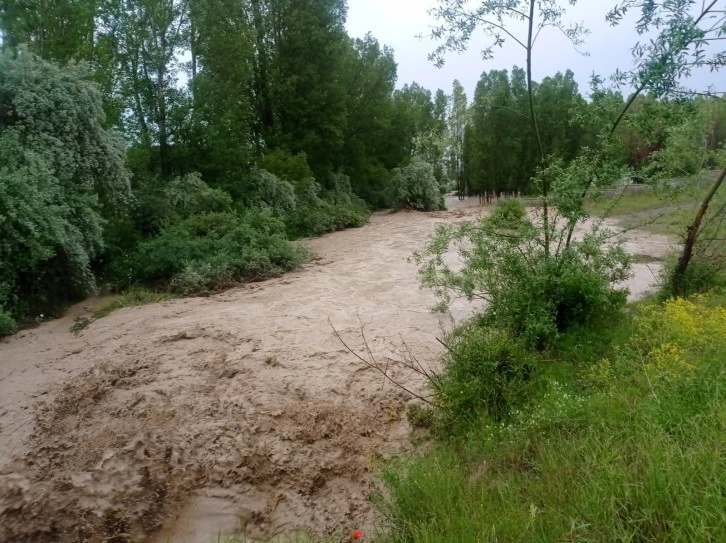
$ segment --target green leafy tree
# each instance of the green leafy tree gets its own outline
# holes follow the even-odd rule
[[[680,82],[695,69],[706,67],[713,71],[718,71],[726,65],[726,52],[711,45],[721,40],[726,32],[726,15],[717,0],[706,1],[692,13],[694,7],[693,2],[670,2],[666,1],[641,3],[633,0],[623,0],[607,16],[612,24],[619,24],[629,10],[641,11],[636,29],[640,35],[653,32],[657,35],[646,42],[636,44],[633,51],[636,66],[633,70],[615,73],[616,79],[620,84],[628,84],[635,89],[615,122],[611,132],[615,130],[638,97],[645,92],[651,92],[658,96],[668,96],[698,93],[682,86]],[[726,174],[725,168],[707,192],[687,232],[682,252],[672,276],[672,288],[677,295],[684,292],[685,278],[704,219],[715,196],[723,185]]]
[[[450,152],[450,175],[455,181],[459,198],[462,199],[468,192],[464,177],[463,155],[464,153],[464,134],[468,119],[468,102],[464,89],[458,80],[453,81],[453,90],[451,98],[451,106],[449,116]]]
[[[407,166],[394,170],[391,183],[395,194],[394,199],[397,207],[427,211],[444,209],[444,201],[439,189],[438,183],[435,177],[432,165],[416,158]]]
[[[382,45],[369,34],[362,39],[351,40],[347,58],[344,82],[347,96],[347,120],[344,133],[343,163],[342,168],[350,178],[353,190],[376,208],[391,204],[386,201],[385,191],[391,170],[405,160],[409,151],[405,137],[401,136],[395,121],[396,111],[393,100],[397,69],[392,50]]]
[[[32,312],[48,311],[56,304],[93,291],[96,286],[90,263],[103,251],[103,233],[104,216],[109,216],[130,202],[130,177],[124,162],[124,143],[117,135],[104,129],[101,97],[96,87],[87,81],[88,71],[83,66],[73,65],[60,69],[24,51],[14,54],[0,53],[0,239],[0,305],[19,316]]]

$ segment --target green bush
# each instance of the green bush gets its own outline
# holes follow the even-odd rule
[[[503,208],[497,208],[492,216],[473,222],[439,226],[425,250],[415,254],[422,284],[435,290],[439,301],[438,308],[445,309],[456,295],[486,301],[485,319],[489,325],[501,329],[531,345],[543,346],[573,325],[600,321],[626,304],[627,291],[617,286],[628,277],[630,260],[620,245],[607,245],[607,233],[597,230],[589,232],[584,238],[558,250],[546,252],[543,247],[542,230],[521,213],[520,204],[505,200]],[[462,265],[454,270],[445,255],[453,246],[458,252]]]
[[[447,342],[449,351],[444,361],[444,370],[435,387],[437,403],[442,410],[448,430],[458,428],[484,413],[496,421],[505,419],[513,409],[522,407],[527,402],[531,373],[536,366],[533,356],[521,343],[507,334],[476,323],[471,323],[451,334]]]
[[[0,300],[13,314],[22,318],[30,312],[48,314],[77,298],[95,291],[96,281],[91,265],[103,248],[103,225],[105,219],[115,215],[131,201],[130,175],[125,165],[125,145],[118,135],[104,128],[102,98],[96,86],[88,81],[88,69],[73,63],[61,69],[28,53],[0,52],[0,209],[0,283],[5,284],[8,292]]]
[[[314,179],[314,175],[307,162],[307,156],[303,153],[293,155],[281,149],[276,149],[264,155],[257,165],[261,169],[273,174],[279,178],[294,184],[305,179]]]
[[[135,270],[133,274],[136,280],[149,283],[170,281],[173,286],[187,294],[192,293],[191,286],[197,285],[206,291],[214,282],[232,280],[255,280],[275,276],[299,266],[305,258],[305,251],[290,244],[284,233],[284,224],[267,210],[249,210],[244,213],[211,213],[193,216],[164,228],[158,237],[142,242],[132,260]]]
[[[253,206],[261,206],[268,207],[280,215],[294,211],[296,204],[296,197],[294,188],[292,184],[265,170],[256,169],[252,173],[252,183],[253,189],[252,194],[248,198],[249,203]]]
[[[216,265],[209,262],[192,261],[186,263],[183,269],[172,278],[170,285],[171,291],[182,296],[186,296],[216,292],[230,285],[233,281],[233,273],[230,267],[224,262]]]
[[[436,415],[437,413],[434,407],[428,405],[414,404],[410,404],[406,410],[406,415],[409,422],[413,427],[428,428],[432,428],[436,421]]]
[[[13,334],[16,329],[16,324],[14,320],[9,313],[4,310],[1,306],[0,309],[0,337]]]
[[[232,207],[232,197],[223,190],[211,188],[203,181],[200,174],[192,173],[174,179],[168,183],[163,192],[165,203],[169,206],[168,214],[172,213],[176,215],[172,220],[179,218],[183,219],[194,215],[206,213],[220,213],[229,212]]]
[[[318,204],[299,207],[293,212],[285,216],[287,231],[291,239],[297,239],[309,236],[316,236],[353,227],[356,228],[365,225],[370,215],[368,208],[362,204],[336,204],[321,199]]]
[[[434,170],[431,164],[415,159],[412,163],[404,167],[395,169],[390,182],[394,192],[395,207],[428,211],[445,209],[444,199],[440,191],[439,186],[434,174]]]
[[[523,202],[518,199],[510,198],[501,200],[497,203],[488,219],[488,223],[493,226],[504,228],[511,226],[515,228],[525,220],[526,216],[526,209]]]

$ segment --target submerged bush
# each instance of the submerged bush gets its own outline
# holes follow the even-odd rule
[[[440,210],[445,208],[444,200],[434,173],[433,165],[417,159],[405,167],[394,169],[391,182],[394,192],[394,199],[396,208],[405,208],[426,211]]]
[[[256,280],[275,276],[295,268],[301,264],[305,256],[305,251],[290,244],[285,235],[283,223],[266,210],[249,210],[244,213],[211,213],[193,216],[163,229],[159,236],[141,243],[135,257],[137,279],[143,282],[170,281],[174,288],[186,294],[194,292],[196,286],[205,291],[215,283],[242,280]]]

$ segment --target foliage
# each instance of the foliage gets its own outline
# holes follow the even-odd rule
[[[358,203],[333,203],[322,199],[320,202],[314,205],[299,208],[285,217],[285,222],[289,236],[294,239],[310,236],[316,236],[348,228],[362,227],[368,220],[370,212],[365,205]]]
[[[447,338],[448,353],[444,361],[444,371],[435,387],[437,404],[441,410],[444,421],[442,425],[447,432],[465,425],[478,415],[485,413],[494,420],[500,421],[507,417],[515,407],[522,407],[526,402],[529,393],[530,375],[536,365],[535,358],[523,345],[521,341],[501,331],[474,322],[459,329]]]
[[[115,297],[109,302],[94,310],[92,317],[94,319],[102,318],[117,310],[122,308],[133,307],[168,301],[174,298],[173,294],[163,291],[155,291],[135,286]]]
[[[197,172],[173,179],[168,183],[163,192],[164,203],[168,206],[168,214],[175,215],[171,220],[185,219],[193,215],[217,212],[221,213],[231,211],[233,201],[230,195],[222,190],[209,187]]]
[[[438,298],[438,309],[446,309],[454,297],[483,300],[487,303],[484,315],[490,324],[531,345],[544,345],[574,324],[594,322],[622,307],[626,300],[626,292],[616,286],[628,277],[629,265],[628,257],[618,244],[607,246],[609,232],[602,230],[593,230],[568,246],[561,244],[554,253],[545,251],[542,231],[529,216],[522,214],[520,204],[504,203],[492,216],[455,225],[440,225],[424,250],[416,254],[422,285],[433,288]],[[450,266],[445,256],[452,246],[457,251],[461,265],[455,269]]]
[[[262,157],[258,164],[259,168],[267,171],[282,179],[294,184],[307,179],[314,179],[314,175],[308,164],[306,155],[302,153],[294,155],[279,149],[267,153]]]
[[[279,214],[289,213],[295,210],[296,204],[296,199],[295,190],[292,184],[267,171],[258,169],[252,172],[252,183],[253,189],[252,193],[248,198],[249,202],[254,206],[260,206],[267,207]]]
[[[444,209],[444,202],[431,164],[415,159],[411,164],[394,170],[391,181],[396,207],[428,211]]]
[[[414,456],[390,462],[382,474],[387,488],[376,497],[389,523],[390,532],[380,540],[385,541],[579,540],[596,541],[708,540],[726,535],[723,515],[726,499],[721,492],[726,467],[722,451],[722,414],[726,404],[722,358],[726,355],[726,309],[704,298],[672,300],[623,314],[608,327],[572,330],[549,352],[531,375],[529,402],[513,410],[509,418],[497,422],[483,410],[460,429]],[[597,354],[596,358],[580,356],[583,348]]]
[[[10,335],[15,332],[16,328],[16,323],[12,316],[1,307],[0,308],[0,337]]]
[[[295,268],[301,264],[305,255],[304,251],[293,246],[286,239],[282,222],[264,210],[250,210],[243,213],[210,213],[194,216],[164,228],[158,237],[140,243],[135,258],[138,267],[135,271],[135,279],[145,282],[171,281],[171,285],[184,294],[191,294],[195,285],[205,290],[214,284],[243,280],[257,280],[274,276]]]
[[[436,423],[436,411],[430,406],[418,404],[411,404],[407,406],[406,415],[409,422],[413,427],[430,428]]]
[[[20,317],[29,311],[48,312],[64,302],[93,291],[96,279],[91,269],[92,260],[103,250],[102,230],[104,217],[122,209],[130,200],[129,174],[124,164],[124,144],[116,135],[104,129],[101,96],[93,85],[86,81],[87,69],[73,64],[61,69],[24,51],[14,54],[0,53],[0,239],[0,282],[6,285],[0,302]]]

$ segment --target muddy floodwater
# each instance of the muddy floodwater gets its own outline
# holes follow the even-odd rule
[[[405,407],[411,398],[346,351],[332,328],[354,349],[383,363],[400,359],[403,350],[434,366],[442,351],[436,337],[473,311],[465,302],[457,303],[449,316],[431,314],[432,294],[418,288],[415,265],[406,260],[414,250],[421,248],[437,223],[474,216],[482,211],[473,200],[462,203],[451,198],[449,213],[377,213],[367,226],[306,241],[318,257],[297,272],[216,295],[119,310],[76,333],[70,331],[75,318],[89,313],[98,301],[90,300],[73,308],[66,317],[23,332],[0,343],[0,541],[43,543],[47,541],[133,541],[203,543],[244,526],[249,538],[260,539],[307,528],[319,533],[345,533],[353,529],[370,529],[375,519],[368,498],[378,459],[410,449]],[[668,239],[634,231],[627,246],[631,252],[658,258],[669,248]],[[653,287],[657,264],[637,264],[629,285],[635,297]],[[426,391],[421,380],[391,362],[392,376],[417,391]]]

